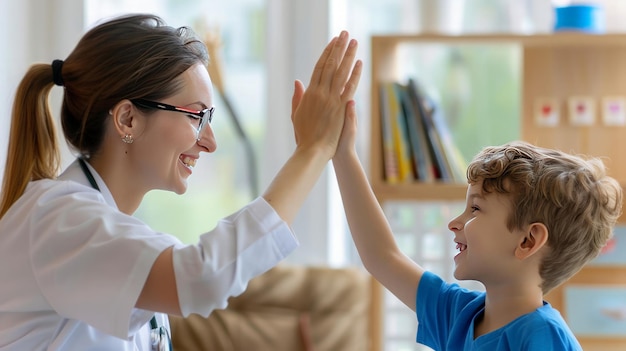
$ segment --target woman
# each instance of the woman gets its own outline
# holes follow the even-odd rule
[[[236,213],[219,222],[214,231],[201,235],[197,245],[184,245],[172,235],[157,233],[132,215],[148,191],[159,189],[183,194],[200,154],[214,152],[217,146],[210,124],[213,114],[211,81],[206,68],[208,59],[205,47],[189,29],[168,27],[160,18],[150,15],[126,15],[101,24],[86,33],[65,61],[32,65],[17,89],[13,110],[9,147],[0,206],[1,260],[0,279],[6,283],[0,291],[0,350],[146,350],[168,348],[169,328],[166,314],[188,315],[194,312],[206,316],[215,308],[224,308],[228,297],[241,293],[249,280],[274,266],[298,245],[289,227],[305,198],[335,151],[347,106],[351,106],[362,68],[360,61],[355,61],[357,43],[344,32],[329,43],[315,66],[308,89],[296,81],[292,115],[297,147],[263,195]],[[78,159],[57,178],[60,156],[47,99],[53,84],[64,87],[61,121],[66,141],[79,153]]]

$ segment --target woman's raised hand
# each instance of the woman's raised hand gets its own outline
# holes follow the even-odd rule
[[[347,32],[343,31],[339,36],[332,39],[323,52],[315,65],[309,84],[306,90],[300,81],[296,81],[294,94],[292,100],[292,118],[297,148],[319,148],[324,151],[329,159],[334,155],[343,126],[348,102],[353,99],[362,71],[362,61],[355,59],[358,45],[356,39],[350,39]]]
[[[346,116],[348,106],[353,106],[353,98],[362,70],[362,61],[355,61],[357,46],[357,41],[349,39],[347,32],[342,32],[340,36],[333,39],[324,50],[314,68],[309,85],[306,89],[300,81],[296,81],[294,94],[292,100],[292,119],[297,146],[295,151],[275,177],[263,196],[285,222],[291,224],[305,199],[317,181],[328,162],[335,154]]]

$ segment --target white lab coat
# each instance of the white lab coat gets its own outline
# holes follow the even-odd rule
[[[296,248],[299,244],[288,226],[265,200],[258,198],[241,210],[219,222],[213,231],[202,234],[197,245],[185,245],[171,235],[156,232],[136,218],[120,212],[105,184],[94,169],[90,168],[101,191],[92,188],[76,161],[56,180],[42,180],[31,182],[23,195],[9,210],[0,221],[0,351],[69,350],[107,350],[124,351],[149,350],[149,322],[154,312],[134,308],[150,269],[158,255],[168,247],[174,247],[173,258],[180,305],[184,316],[195,313],[207,316],[212,310],[226,307],[228,297],[244,292],[249,280],[271,268]],[[158,324],[170,328],[165,314],[156,313]]]

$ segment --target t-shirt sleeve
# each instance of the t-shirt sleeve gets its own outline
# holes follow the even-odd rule
[[[423,275],[419,283],[418,290],[416,297],[416,311],[418,322],[418,328],[416,341],[437,350],[444,349],[448,342],[453,325],[457,320],[459,314],[468,303],[476,298],[477,293],[462,288],[457,284],[449,284],[433,273],[427,271]]]
[[[506,330],[507,336],[511,340],[511,344],[516,345],[516,350],[541,351],[582,351],[580,344],[557,310],[553,309],[548,303],[543,307],[519,320]]]
[[[562,333],[560,330],[553,328],[539,328],[531,336],[524,338],[525,343],[519,345],[519,351],[582,351],[582,348],[575,339]]]
[[[440,292],[443,288],[444,282],[436,275],[426,270],[420,280],[416,297],[416,313],[418,321],[418,327],[416,341],[434,349],[442,349],[441,345],[444,345],[447,338],[447,321],[449,317],[442,309],[446,309],[444,299]]]
[[[45,299],[58,314],[66,318],[81,320],[106,333],[122,338],[127,338],[131,329],[131,314],[150,270],[158,255],[166,248],[181,243],[175,237],[157,233],[135,217],[126,215],[107,205],[101,194],[93,189],[81,190],[83,186],[69,182],[60,182],[57,186],[50,189],[38,199],[29,222],[31,266],[36,280]]]
[[[174,251],[174,266],[181,309],[184,316],[194,313],[207,316],[215,309],[225,308],[229,297],[239,295],[245,290],[250,279],[267,271],[290,253],[298,246],[298,242],[289,227],[263,198],[259,197],[248,206],[220,221],[215,229],[202,235],[197,246],[177,246]]]

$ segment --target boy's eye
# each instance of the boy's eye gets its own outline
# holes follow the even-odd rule
[[[470,207],[471,209],[472,214],[473,212],[481,210],[478,208],[479,207],[474,205]]]

